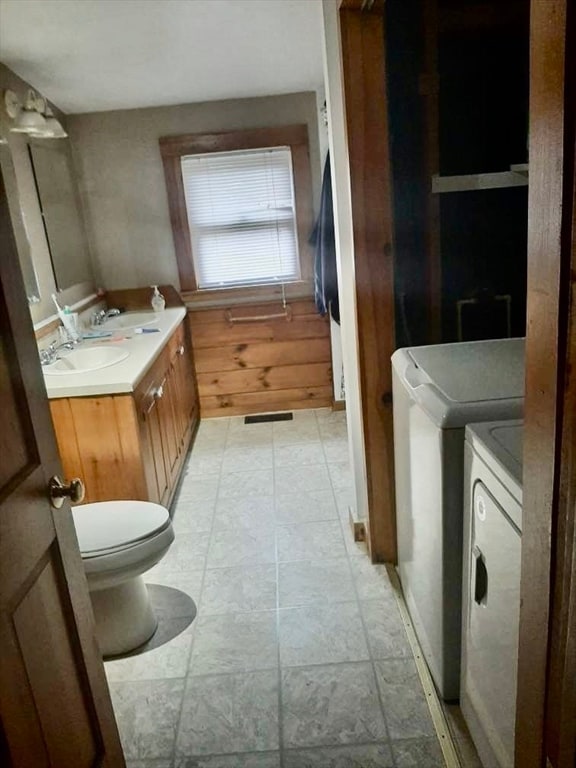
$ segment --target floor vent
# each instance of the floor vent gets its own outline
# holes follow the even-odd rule
[[[272,422],[283,421],[289,421],[293,420],[293,413],[273,413],[271,414],[267,414],[248,416],[245,417],[244,422],[246,424],[252,424]]]

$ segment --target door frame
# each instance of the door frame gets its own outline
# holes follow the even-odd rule
[[[350,198],[353,223],[353,238],[359,381],[367,489],[367,538],[372,562],[397,562],[395,499],[391,356],[395,349],[393,249],[393,213],[386,78],[384,0],[341,0],[339,7],[339,23],[342,58],[342,79],[350,173]]]
[[[576,719],[576,551],[575,524],[576,490],[576,174],[575,162],[576,88],[576,9],[570,0],[531,0],[530,77],[530,160],[524,478],[521,596],[516,733],[516,766],[524,768],[538,768],[546,764],[559,768],[573,768],[575,759]]]

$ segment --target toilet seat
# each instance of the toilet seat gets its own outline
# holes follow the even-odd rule
[[[83,560],[103,557],[141,546],[150,539],[154,539],[171,525],[169,513],[164,507],[151,502],[117,500],[80,505],[72,508],[74,523]]]

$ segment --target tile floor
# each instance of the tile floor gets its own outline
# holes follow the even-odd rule
[[[372,566],[363,547],[352,540],[347,519],[351,495],[344,413],[319,410],[295,412],[293,421],[246,425],[241,417],[202,421],[175,505],[176,541],[166,558],[148,574],[147,581],[188,592],[198,607],[198,617],[183,633],[166,644],[142,655],[105,663],[129,768],[440,768],[444,763],[384,565]]]

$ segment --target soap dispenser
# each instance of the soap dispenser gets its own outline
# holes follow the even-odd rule
[[[158,289],[158,285],[152,285],[153,293],[151,301],[151,305],[154,312],[158,313],[162,312],[165,308],[165,299]]]

